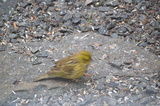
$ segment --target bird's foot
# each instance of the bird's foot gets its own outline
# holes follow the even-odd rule
[[[84,73],[84,76],[87,78],[91,78],[92,76],[92,74],[86,73]]]

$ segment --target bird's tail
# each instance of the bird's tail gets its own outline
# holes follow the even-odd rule
[[[38,81],[50,78],[50,77],[47,73],[43,75],[38,77],[34,80],[35,82]]]

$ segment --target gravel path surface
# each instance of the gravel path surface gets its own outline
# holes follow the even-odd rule
[[[160,52],[160,0],[22,0],[10,6],[13,1],[8,0],[5,2],[2,0],[0,6],[6,8],[0,9],[1,13],[0,22],[0,84],[0,90],[0,105],[5,106],[7,105],[12,106],[18,105],[22,106],[45,105],[50,106],[54,105],[75,106],[127,106],[160,106],[160,58],[159,60]],[[77,83],[71,80],[57,79],[46,80],[38,82],[33,82],[34,78],[50,70],[50,67],[54,65],[55,61],[81,50],[86,50],[91,52],[93,56],[93,61],[89,67],[88,73],[93,74],[91,78],[82,77],[82,81]],[[10,9],[16,7],[12,10]]]
[[[23,0],[1,0],[0,3],[0,18],[3,14],[7,14],[11,11],[14,10],[14,9],[18,3],[19,2]]]

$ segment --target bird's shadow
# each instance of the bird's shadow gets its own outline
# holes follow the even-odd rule
[[[88,81],[89,79],[84,78],[74,79],[76,80],[62,78],[56,77],[58,78],[48,78],[37,81],[33,81],[36,82],[38,82],[50,80],[51,81],[52,80],[58,82],[72,83],[73,85],[73,83],[78,84],[80,84]]]

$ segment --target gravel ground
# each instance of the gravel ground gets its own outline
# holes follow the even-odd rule
[[[23,42],[23,40],[27,40],[44,39],[48,38],[49,39],[53,39],[60,36],[65,36],[73,32],[87,32],[92,31],[103,35],[112,37],[116,38],[120,38],[126,41],[135,42],[139,46],[152,52],[159,56],[160,52],[159,38],[160,32],[160,8],[159,10],[160,1],[156,0],[102,0],[98,1],[94,0],[45,0],[35,0],[29,1],[24,0],[24,2],[21,2],[16,6],[15,11],[13,11],[9,14],[4,15],[1,19],[0,23],[1,31],[0,37],[2,42],[10,42],[14,43]]]
[[[130,105],[145,105],[149,106],[154,105],[160,105],[159,99],[160,95],[159,91],[160,85],[159,79],[160,75],[159,71],[160,67],[160,60],[153,54],[143,50],[127,42],[113,38],[108,37],[88,32],[90,33],[77,33],[66,36],[62,39],[57,41],[51,42],[47,40],[39,41],[40,42],[34,41],[8,45],[5,51],[1,52],[0,57],[2,59],[0,79],[1,84],[0,87],[1,101],[1,105],[12,105],[10,106],[19,105],[27,105],[31,106],[36,105],[59,105],[57,106],[64,105],[68,106],[95,105],[101,105],[99,106],[108,105]],[[34,78],[48,71],[50,67],[54,65],[55,61],[67,56],[71,53],[74,53],[80,50],[86,50],[91,52],[93,56],[93,60],[91,64],[88,69],[88,73],[92,75],[91,79],[83,77],[81,82],[74,82],[69,80],[57,79],[46,80],[38,82],[33,82]]]
[[[13,9],[15,8],[17,3],[23,0],[0,0],[0,17],[4,14],[8,14],[11,10],[15,10]]]
[[[159,90],[160,86],[160,42],[160,1],[156,0],[22,0],[9,13],[1,15],[0,20],[0,52],[1,62],[0,67],[1,71],[0,78],[1,85],[0,86],[1,90],[0,105],[4,106],[8,105],[12,106],[19,105],[25,105],[29,106],[38,105],[43,105],[52,106],[50,105],[79,106],[116,106],[114,105],[123,106],[141,105],[148,106],[159,106],[160,92]],[[32,82],[35,77],[43,73],[48,71],[55,61],[80,50],[85,50],[90,51],[93,55],[93,61],[88,70],[89,73],[93,75],[90,79],[82,78],[83,81],[78,83],[62,79],[48,80],[36,83]]]

